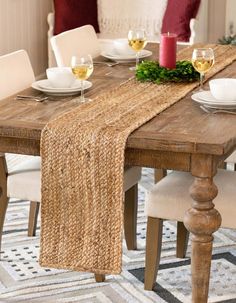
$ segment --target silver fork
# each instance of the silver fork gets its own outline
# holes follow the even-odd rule
[[[109,62],[97,61],[92,62],[96,65],[97,64],[103,64],[109,67],[112,67],[119,64],[119,62]]]
[[[222,109],[212,109],[212,110],[207,108],[203,106],[200,106],[200,107],[204,112],[214,114],[221,113],[225,113],[229,114],[236,115],[236,112]]]
[[[37,96],[21,95],[17,95],[16,98],[18,100],[25,100],[25,99],[29,100],[33,100],[37,102],[42,102],[48,99],[48,98],[47,96],[41,97]]]

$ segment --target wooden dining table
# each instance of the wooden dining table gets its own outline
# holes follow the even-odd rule
[[[165,169],[170,169],[190,172],[194,177],[194,181],[190,189],[189,203],[190,207],[185,216],[184,223],[192,235],[191,258],[192,284],[192,302],[197,303],[207,302],[212,252],[213,234],[221,225],[221,216],[214,207],[213,201],[217,194],[217,188],[213,181],[215,174],[220,163],[233,152],[236,146],[236,115],[226,114],[210,114],[202,111],[199,106],[191,100],[192,91],[184,98],[169,108],[159,114],[151,120],[136,130],[128,137],[125,154],[125,161],[126,165]],[[47,122],[59,115],[79,106],[79,103],[74,101],[78,96],[71,96],[63,97],[49,96],[49,99],[43,102],[38,102],[31,100],[16,100],[15,95],[0,101],[0,153],[15,153],[29,155],[40,155],[40,139],[42,130]],[[112,67],[101,64],[95,66],[94,72],[90,79],[93,84],[92,88],[86,92],[86,96],[94,99],[99,93],[119,85],[134,74],[129,69],[130,63],[121,63]],[[215,76],[216,77],[236,77],[236,61]],[[37,95],[42,93],[29,88],[20,94]],[[158,47],[153,44],[148,46],[153,52],[153,60],[157,57]],[[0,168],[3,168],[4,160],[1,156]],[[1,169],[1,182],[4,182],[3,174]],[[0,211],[4,211],[4,207],[0,205]]]

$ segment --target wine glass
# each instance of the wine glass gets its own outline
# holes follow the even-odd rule
[[[203,83],[204,77],[206,72],[210,70],[214,63],[214,53],[213,49],[209,48],[197,48],[193,50],[192,57],[192,64],[196,71],[198,71],[200,74],[200,91],[203,91]]]
[[[136,50],[136,65],[135,67],[131,67],[130,70],[135,70],[138,68],[139,60],[139,55],[141,50],[146,47],[147,42],[147,38],[145,30],[141,29],[137,29],[139,30],[129,30],[128,35],[128,39],[129,45],[135,52]]]
[[[90,54],[86,55],[80,56],[72,56],[71,60],[71,64],[72,72],[76,78],[77,79],[81,81],[81,93],[80,102],[83,103],[90,101],[91,101],[91,99],[85,98],[84,95],[84,80],[87,80],[91,75],[93,71],[93,60]]]

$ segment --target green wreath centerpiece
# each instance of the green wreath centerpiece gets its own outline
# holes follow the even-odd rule
[[[143,82],[147,81],[159,84],[167,82],[173,82],[177,83],[182,82],[193,82],[199,80],[200,74],[195,70],[190,61],[183,60],[185,61],[176,61],[176,69],[170,69],[163,67],[161,67],[157,61],[144,61],[138,65],[136,72],[136,79]]]

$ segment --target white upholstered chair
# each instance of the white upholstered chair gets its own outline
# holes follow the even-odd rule
[[[41,158],[37,157],[27,156],[17,165],[7,165],[6,161],[0,161],[0,185],[3,191],[0,200],[0,252],[1,250],[1,239],[4,220],[9,198],[14,198],[31,201],[30,204],[30,211],[28,229],[28,235],[32,236],[35,235],[39,205],[41,201],[41,174],[40,170],[41,162]],[[128,249],[136,249],[136,234],[137,208],[138,186],[138,182],[141,177],[141,169],[137,167],[133,167],[125,169],[124,180],[125,201],[124,222],[124,229],[125,237]],[[4,169],[8,166],[11,166],[8,172]],[[8,153],[5,158],[12,157]]]
[[[56,61],[58,66],[70,66],[70,61],[72,56],[75,55],[81,56],[82,55],[89,54],[93,57],[99,56],[101,51],[100,49],[99,42],[94,29],[91,25],[86,25],[81,27],[67,31],[52,37],[51,40],[51,45],[55,55]]]
[[[37,216],[39,208],[39,194],[35,185],[38,181],[40,169],[40,157],[26,156],[11,154],[6,154],[8,155],[1,154],[1,166],[0,173],[1,175],[0,179],[2,191],[0,199],[0,248],[1,246],[1,241],[3,225],[8,202],[8,198],[17,198],[31,201],[30,206],[30,211],[28,229],[28,235],[31,236],[35,235]],[[0,57],[0,100],[8,97],[30,86],[35,79],[33,70],[27,53],[23,50],[17,51]],[[17,164],[13,166],[8,164],[13,159]]]
[[[145,275],[145,290],[152,290],[155,283],[160,260],[161,247],[162,241],[162,229],[163,219],[178,221],[177,242],[177,257],[184,257],[186,252],[188,237],[188,232],[183,224],[184,213],[190,208],[190,203],[191,199],[189,193],[189,189],[195,178],[190,173],[184,172],[174,172],[169,174],[155,185],[146,197],[146,213],[148,217],[146,244]],[[220,213],[222,217],[222,227],[229,228],[236,228],[236,223],[235,219],[236,215],[236,206],[235,202],[236,190],[236,172],[232,171],[227,171],[223,169],[218,169],[218,172],[213,180],[218,188],[218,194],[214,200],[215,207]]]
[[[30,86],[33,81],[34,83],[35,79],[33,70],[27,53],[23,50],[20,50],[13,53],[5,55],[0,57],[0,100],[5,98],[18,92]]]

